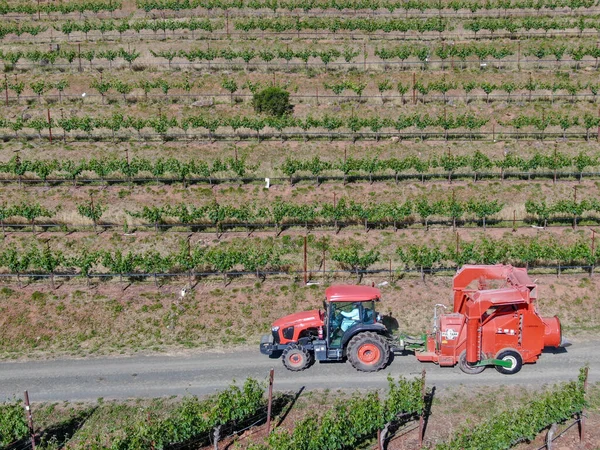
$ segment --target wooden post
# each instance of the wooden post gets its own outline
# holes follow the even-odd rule
[[[366,46],[366,42],[364,42],[363,45],[363,70],[366,71],[366,63],[367,55]]]
[[[585,438],[585,410],[582,410],[582,411],[579,416],[579,434],[580,442],[582,442]],[[584,370],[584,387],[583,385],[584,392],[584,396],[587,392],[589,367],[585,367]]]
[[[7,107],[9,103],[8,90],[8,86],[7,75],[5,72],[5,99],[6,105]],[[600,131],[600,126],[599,129]]]
[[[226,13],[226,33],[228,39],[229,37],[229,11],[227,8]]]
[[[549,450],[553,450],[553,440],[554,440],[557,429],[557,424],[553,423],[548,431],[548,432],[545,439],[546,449]]]
[[[52,133],[51,120],[50,109],[47,109],[48,124],[49,134],[49,140],[51,144],[52,142]]]
[[[29,398],[28,391],[25,391],[24,394],[25,406],[25,410],[28,422],[28,427],[30,435],[31,440],[31,444],[32,450],[35,450],[36,446],[35,438],[34,425],[32,415]]]
[[[459,252],[459,234],[460,233],[456,232],[456,253],[458,256]]]
[[[516,232],[516,210],[513,210],[513,227],[512,231],[515,232]]]
[[[592,261],[591,270],[591,276],[593,276],[595,265],[595,257],[594,259],[595,253],[595,230],[591,229],[592,233],[591,248]]]
[[[377,442],[378,442],[377,446],[378,450],[384,450],[381,438],[381,429],[378,429],[377,432]]]
[[[318,85],[316,88],[316,103],[318,107],[319,105],[319,94]]]
[[[600,142],[600,122],[598,126],[597,137],[597,141]],[[600,108],[598,114],[599,116],[600,118]]]
[[[308,281],[307,272],[307,238],[308,237],[304,236],[304,284],[306,285]]]
[[[82,72],[81,52],[81,45],[79,42],[78,47],[78,59],[79,67],[78,71],[81,72]]]
[[[421,448],[423,444],[424,424],[424,415],[425,413],[424,408],[420,415],[419,424],[419,448]],[[421,395],[423,399],[423,403],[425,403],[425,399],[426,391],[425,387],[426,369],[422,369],[422,386]]]
[[[521,69],[520,63],[521,55],[521,43],[519,39],[518,44],[518,61],[517,59],[518,67],[518,71],[522,70]]]
[[[274,370],[272,367],[270,370],[269,381],[268,400],[267,421],[267,437],[270,433],[271,422],[272,400],[272,394],[274,375]]]
[[[417,104],[416,103],[416,75],[414,71],[412,79],[413,83],[412,84],[413,86],[412,91],[413,105]]]

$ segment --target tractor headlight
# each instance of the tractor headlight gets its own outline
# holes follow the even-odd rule
[[[271,328],[271,331],[274,332],[278,332],[280,328],[279,326],[275,326]]]

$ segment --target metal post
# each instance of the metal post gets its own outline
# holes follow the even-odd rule
[[[389,269],[390,283],[394,282],[393,281],[392,266],[392,260],[390,257],[389,262]]]
[[[32,450],[35,450],[36,446],[35,440],[34,425],[32,415],[29,398],[28,393],[28,391],[24,391],[25,409],[28,422],[29,434],[30,432]]]
[[[513,210],[513,227],[512,231],[515,232],[516,232],[516,210]]]
[[[78,71],[81,72],[82,72],[81,52],[81,45],[79,42],[78,47],[78,59],[79,67]]]
[[[518,44],[518,61],[517,59],[518,67],[518,71],[522,70],[521,69],[520,65],[521,53],[521,43],[519,39]]]
[[[325,268],[326,260],[326,251],[324,247],[323,249],[323,264],[322,262],[323,270],[323,275],[325,278],[326,270],[326,266]]]
[[[50,109],[47,109],[48,124],[49,132],[49,140],[51,144],[52,142],[52,133],[51,120]]]
[[[319,105],[319,94],[318,85],[316,88],[316,103],[318,107]]]
[[[9,103],[8,90],[8,84],[7,75],[5,72],[5,99],[6,105],[7,107]]]
[[[308,237],[304,236],[304,284],[306,285],[308,281],[307,274],[307,238]]]
[[[364,42],[363,45],[363,70],[366,71],[366,63],[367,55],[366,46],[366,42]]]
[[[413,73],[413,84],[412,94],[413,100],[413,105],[416,104],[416,75],[414,71]]]
[[[421,448],[423,444],[424,424],[424,412],[425,414],[424,408],[420,415],[419,426],[419,448]],[[425,398],[426,392],[425,385],[426,371],[424,368],[422,371],[422,387],[421,394],[423,401],[424,404],[425,402]]]
[[[269,383],[268,398],[267,421],[267,435],[271,434],[270,433],[271,427],[271,422],[272,400],[272,392],[273,388],[274,372],[274,368],[270,368]]]

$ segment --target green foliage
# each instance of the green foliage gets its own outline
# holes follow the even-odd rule
[[[332,249],[331,258],[335,261],[340,263],[344,267],[350,268],[353,271],[358,275],[360,271],[365,271],[370,266],[377,262],[380,258],[380,253],[374,250],[364,251],[360,244],[352,243],[346,246],[342,246]]]
[[[107,207],[97,203],[95,205],[92,201],[77,205],[77,210],[79,214],[83,217],[90,219],[96,225],[98,221],[106,210]]]
[[[182,443],[195,438],[207,437],[215,427],[230,424],[234,426],[261,413],[266,403],[264,396],[264,387],[254,379],[248,378],[241,388],[234,384],[215,395],[204,400],[200,400],[194,396],[185,398],[181,405],[168,417],[150,422],[145,420],[125,430],[125,437],[114,440],[110,448],[114,450],[136,450],[142,448],[151,448],[162,449],[175,443]]]
[[[373,437],[386,423],[395,421],[400,415],[406,418],[415,417],[424,409],[424,400],[422,396],[423,381],[420,377],[410,380],[401,377],[396,381],[388,375],[389,389],[387,397],[383,402],[379,397],[378,393],[372,392],[362,395],[355,395],[351,399],[337,402],[319,419],[311,415],[296,423],[292,431],[277,429],[268,436],[268,446],[257,446],[255,450],[295,450],[348,449],[355,448],[366,439]]]
[[[515,410],[501,412],[477,426],[468,425],[462,428],[449,442],[435,446],[436,450],[451,450],[455,449],[468,450],[498,450],[511,448],[520,442],[533,440],[539,432],[554,423],[560,423],[581,412],[586,405],[585,394],[583,387],[584,369],[580,369],[580,379],[556,387],[539,395],[539,397],[527,404]]]
[[[252,104],[256,112],[261,113],[266,113],[274,116],[281,117],[290,113],[293,109],[293,105],[290,104],[289,97],[289,92],[277,86],[272,86],[254,94],[253,97]]]
[[[25,413],[20,401],[14,401],[16,402],[0,403],[0,448],[7,446],[13,442],[26,437],[29,433],[27,423],[25,417]]]

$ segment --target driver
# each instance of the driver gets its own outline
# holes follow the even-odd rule
[[[355,324],[360,321],[360,314],[358,304],[354,304],[354,308],[349,312],[341,311],[340,314],[344,317],[341,323],[340,328],[344,332],[349,328]]]

